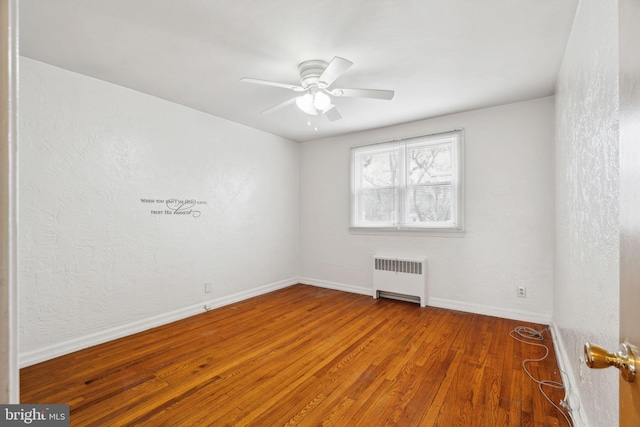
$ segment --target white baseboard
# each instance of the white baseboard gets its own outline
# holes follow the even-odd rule
[[[537,313],[518,310],[507,309],[439,298],[432,297],[428,299],[427,305],[429,306],[473,313],[510,319],[530,322],[542,324],[549,324],[551,320],[551,315]],[[299,277],[299,283],[337,290],[366,295],[373,296],[373,289],[369,288],[305,277]]]
[[[298,282],[302,284],[315,286],[325,288],[342,291],[364,295],[373,296],[373,289],[369,288],[356,286],[335,282],[305,277],[299,277]]]
[[[572,409],[572,420],[575,427],[589,427],[588,419],[580,402],[582,401],[579,392],[578,381],[573,372],[564,341],[555,323],[552,321],[550,324],[550,329],[554,345],[558,366],[561,373],[563,383],[565,387],[566,395],[566,399]]]
[[[19,353],[19,364],[21,368],[96,345],[130,335],[205,312],[205,304],[210,310],[287,287],[298,283],[298,278],[292,278],[261,286],[255,288],[203,302],[144,319],[72,339],[25,353]]]
[[[551,321],[551,315],[544,314],[533,312],[490,306],[440,298],[430,297],[427,304],[429,306],[448,309],[509,319],[529,322],[548,325]]]

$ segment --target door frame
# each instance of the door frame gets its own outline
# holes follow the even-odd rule
[[[0,246],[0,371],[0,403],[19,403],[18,328],[17,243],[17,135],[18,45],[17,39],[18,35],[18,7],[17,0],[0,0],[0,25],[3,35],[0,39],[2,50],[0,57],[0,94],[1,104],[0,133],[2,140],[0,144],[0,231],[3,237]]]
[[[640,160],[640,59],[637,54],[640,37],[638,22],[640,18],[640,0],[620,0],[618,4],[619,66],[619,144],[620,170],[620,290],[619,318],[620,325],[619,338],[620,342],[626,341],[635,346],[640,346],[640,314],[636,305],[640,298],[640,265],[637,260],[640,249],[640,198],[637,193],[640,189],[640,168],[637,164]],[[620,378],[619,383],[619,418],[621,426],[637,425],[640,420],[640,378],[633,383],[629,383]]]

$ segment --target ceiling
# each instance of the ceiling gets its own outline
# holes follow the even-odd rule
[[[552,95],[569,35],[578,0],[178,0],[20,0],[20,54],[27,57],[172,101],[232,121],[296,141],[307,141],[464,111]],[[300,85],[297,64],[310,59],[330,60],[336,55],[355,63],[331,87],[388,89],[396,91],[393,100],[338,98],[333,101],[343,118],[332,123],[324,117],[316,117],[317,130],[307,124],[308,117],[294,105],[264,115],[260,112],[299,94],[287,89],[239,82],[243,76]]]

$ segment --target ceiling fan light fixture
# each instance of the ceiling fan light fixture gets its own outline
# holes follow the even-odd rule
[[[321,91],[314,91],[312,90],[297,98],[295,102],[299,109],[305,113],[314,116],[322,114],[332,106],[330,97],[325,93]]]
[[[325,111],[327,109],[331,106],[331,100],[329,96],[325,93],[321,91],[317,92],[316,92],[313,98],[313,104],[316,109],[321,111]]]
[[[295,99],[296,104],[300,110],[309,115],[318,115],[318,111],[314,105],[314,96],[310,93],[306,93],[306,94]]]

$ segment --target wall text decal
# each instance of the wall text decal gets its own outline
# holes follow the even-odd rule
[[[167,199],[141,198],[140,201],[143,204],[147,204],[154,205],[150,211],[151,215],[188,215],[196,218],[201,215],[201,211],[193,208],[199,208],[203,205],[207,205],[207,201],[203,201],[192,199],[179,199],[175,198]],[[156,205],[161,205],[160,207]]]

